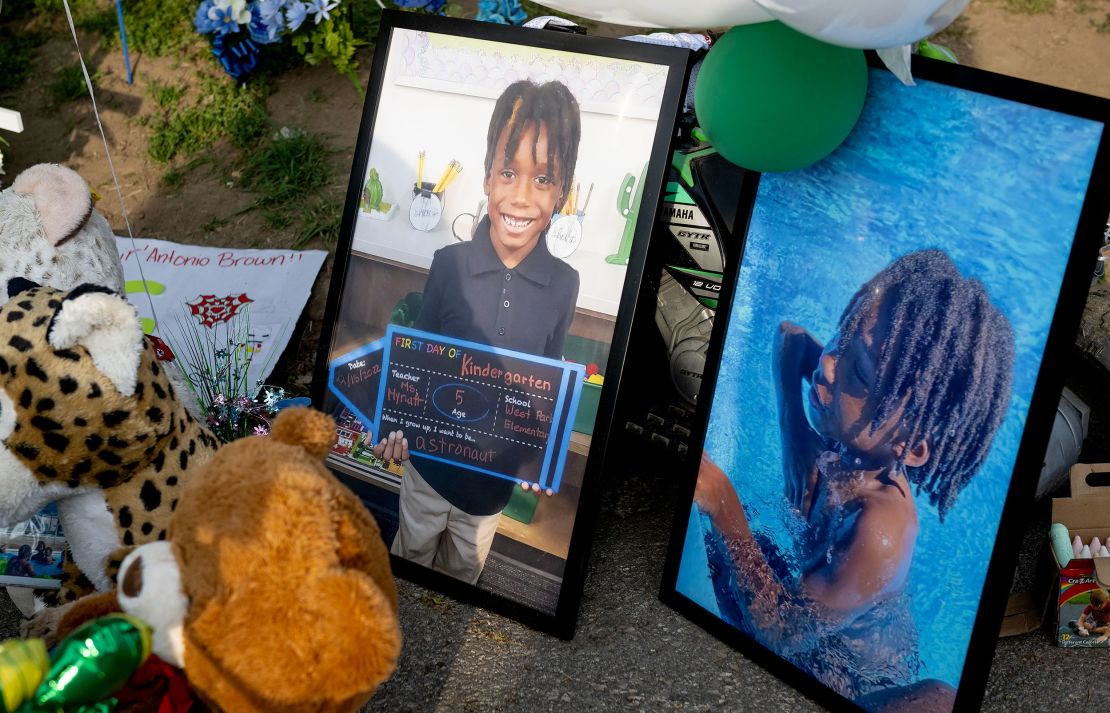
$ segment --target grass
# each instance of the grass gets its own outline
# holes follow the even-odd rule
[[[161,182],[164,187],[172,189],[179,187],[183,184],[185,179],[191,171],[203,164],[210,162],[210,158],[202,156],[198,156],[192,158],[180,166],[168,169],[161,178]]]
[[[1038,14],[1051,11],[1055,6],[1055,0],[1004,0],[1004,6],[1012,12],[1027,14]]]
[[[216,231],[221,227],[228,223],[227,219],[218,217],[214,217],[201,226],[203,231],[207,233],[211,233]]]
[[[0,95],[11,91],[21,86],[32,74],[34,57],[42,39],[37,33],[24,31],[16,32],[7,27],[2,27],[0,31]]]
[[[1091,20],[1090,22],[1099,34],[1110,34],[1110,13],[1107,13],[1104,19],[1100,21]]]
[[[293,223],[293,218],[288,212],[279,210],[263,210],[262,215],[268,227],[276,230],[280,230],[288,227]]]
[[[199,2],[195,0],[145,0],[124,3],[123,10],[130,52],[159,56],[165,56],[179,51],[197,41],[197,36],[191,25]],[[114,48],[119,45],[119,31],[115,3],[111,0],[69,0],[75,23],[79,28],[99,35],[104,49]],[[33,0],[36,14],[56,17],[64,12],[61,0]]]
[[[342,205],[324,198],[320,198],[302,214],[298,233],[291,246],[294,249],[302,249],[316,238],[320,238],[325,246],[333,246],[337,242],[341,225],[343,209]]]
[[[332,245],[337,240],[342,218],[342,204],[322,197],[314,198],[332,181],[332,170],[328,162],[330,151],[321,136],[284,128],[267,139],[261,139],[271,124],[264,107],[266,85],[251,84],[238,88],[223,79],[205,78],[197,88],[154,82],[147,83],[147,91],[159,108],[158,113],[146,116],[143,121],[151,132],[149,151],[151,158],[160,163],[181,163],[177,159],[191,157],[184,164],[169,167],[161,178],[162,186],[171,189],[180,187],[193,169],[205,162],[229,163],[216,154],[220,149],[207,150],[220,138],[227,138],[233,146],[244,150],[237,182],[240,189],[258,194],[257,198],[235,215],[261,208],[261,217],[269,229],[288,231],[292,237],[292,248],[299,249],[316,240]],[[229,217],[217,216],[201,227],[206,232],[215,232],[228,223]]]
[[[79,66],[66,66],[58,69],[55,74],[55,79],[50,85],[51,96],[55,104],[61,104],[87,96],[87,90],[83,74]],[[96,71],[90,78],[95,82],[104,74],[100,71]]]
[[[261,208],[264,221],[273,229],[284,229],[296,225],[292,248],[299,249],[316,239],[332,245],[337,239],[342,218],[342,205],[322,197],[308,204],[309,197],[318,193],[332,181],[332,171],[327,159],[330,151],[320,136],[297,130],[284,129],[272,137],[266,144],[248,156],[239,176],[239,184],[242,189],[261,194],[258,198],[240,212]]]
[[[280,207],[303,202],[305,198],[328,184],[331,179],[331,169],[327,161],[329,150],[321,137],[296,130],[284,130],[248,156],[240,176],[240,184],[242,188],[262,194],[255,207]]]
[[[163,109],[167,109],[178,103],[184,96],[188,88],[184,85],[178,85],[164,84],[155,80],[147,82],[148,89],[151,96],[159,107]]]
[[[163,109],[162,113],[149,119],[147,123],[152,132],[150,140],[149,155],[157,163],[166,163],[178,156],[190,156],[211,145],[220,138],[228,138],[235,147],[245,148],[265,132],[269,125],[269,119],[263,104],[267,89],[263,84],[251,83],[239,87],[228,81],[205,76],[202,80],[195,102],[187,105],[175,104],[162,105],[161,101],[177,92],[158,87],[152,90],[155,100]],[[184,96],[183,89],[176,98]]]

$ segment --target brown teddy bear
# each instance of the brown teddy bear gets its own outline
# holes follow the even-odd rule
[[[332,445],[336,428],[330,417],[312,409],[294,408],[279,413],[270,436],[245,438],[225,446],[185,486],[171,522],[169,540],[136,548],[122,564],[117,582],[119,606],[153,628],[153,653],[181,669],[203,703],[226,713],[292,713],[356,711],[393,671],[400,648],[396,593],[387,553],[376,524],[359,500],[326,469],[322,461]],[[91,599],[81,618],[105,612]],[[68,630],[80,622],[68,616],[61,627]]]

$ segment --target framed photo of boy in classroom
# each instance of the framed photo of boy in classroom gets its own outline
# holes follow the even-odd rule
[[[569,638],[573,633],[606,445],[649,237],[678,114],[689,56],[687,51],[573,34],[386,11],[382,23],[352,172],[314,385],[316,405],[336,418],[339,437],[328,464],[359,495],[377,519],[399,574]]]
[[[906,87],[881,67],[871,66],[867,102],[855,130],[838,150],[815,165],[794,172],[757,176],[745,185],[749,210],[741,258],[726,277],[698,414],[706,425],[702,443],[691,443],[688,489],[680,502],[661,594],[666,602],[830,708],[881,712],[977,710],[982,698],[1021,539],[1023,512],[1033,497],[1063,380],[1057,361],[1070,349],[1090,284],[1110,202],[1110,102],[949,64],[914,60],[915,87]]]

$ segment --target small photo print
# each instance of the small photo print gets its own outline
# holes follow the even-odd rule
[[[60,587],[60,578],[64,561],[70,556],[55,503],[43,508],[31,519],[7,528],[0,528],[0,585],[32,587],[38,589],[56,589]]]

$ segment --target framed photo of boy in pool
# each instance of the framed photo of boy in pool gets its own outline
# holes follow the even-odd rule
[[[830,708],[873,711],[979,709],[1017,555],[1023,512],[1034,493],[1064,376],[1055,366],[1075,337],[1110,204],[1110,102],[971,69],[914,58],[915,87],[907,87],[873,63],[863,115],[845,143],[826,159],[799,171],[759,176],[744,187],[749,208],[741,258],[726,277],[698,414],[706,425],[702,443],[691,443],[688,489],[680,502],[660,596],[684,614]]]
[[[647,248],[682,96],[689,58],[688,51],[574,34],[387,11],[383,18],[354,160],[314,383],[314,403],[336,419],[339,437],[327,463],[362,499],[378,521],[397,573],[567,638],[573,634],[606,445]]]

